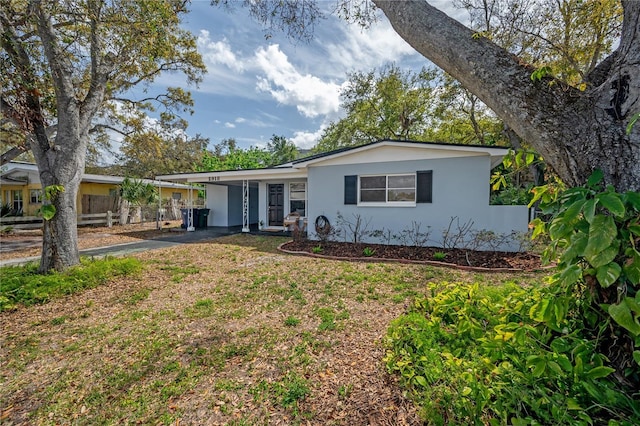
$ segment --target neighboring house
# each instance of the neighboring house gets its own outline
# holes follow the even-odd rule
[[[207,207],[211,209],[208,226],[242,226],[244,231],[249,231],[249,226],[262,222],[266,228],[282,229],[285,217],[295,211],[308,220],[308,238],[317,239],[314,223],[319,216],[325,216],[335,227],[339,215],[353,222],[359,216],[368,226],[369,231],[377,230],[397,235],[419,223],[423,231],[431,229],[430,244],[435,245],[441,242],[442,234],[456,217],[453,227],[473,222],[474,230],[489,230],[497,233],[526,232],[529,218],[527,206],[489,206],[491,170],[500,163],[509,150],[500,147],[383,140],[361,146],[341,149],[304,158],[283,165],[262,169],[192,173],[158,176],[157,179],[177,182],[205,184]]]
[[[15,212],[20,212],[28,216],[34,216],[42,204],[42,188],[36,164],[13,161],[0,168],[0,203],[4,205],[9,204]],[[117,194],[124,177],[89,174],[84,174],[79,189],[77,199],[77,210],[79,214],[104,213],[110,210],[117,211]],[[163,199],[172,198],[184,201],[189,200],[191,186],[186,185],[145,179],[143,181],[160,187],[160,192]]]

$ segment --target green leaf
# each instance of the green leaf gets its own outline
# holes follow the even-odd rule
[[[551,67],[547,66],[544,66],[540,68],[533,71],[530,77],[533,82],[538,81],[545,77],[546,76],[551,73]]]
[[[604,176],[604,175],[601,169],[595,169],[588,179],[587,184],[587,186],[592,187],[601,182]]]
[[[564,269],[559,275],[558,279],[562,284],[567,286],[572,285],[579,281],[582,277],[582,270],[579,265],[573,264]]]
[[[631,233],[637,236],[640,236],[640,224],[636,223],[635,223],[628,225],[627,228]]]
[[[600,204],[602,206],[609,210],[612,214],[618,217],[623,217],[626,211],[620,195],[616,193],[610,193],[606,192],[597,195],[596,198]]]
[[[594,198],[595,199],[590,199],[585,202],[583,211],[585,219],[590,223],[592,223],[595,216],[596,207],[598,202],[599,201]]]
[[[625,262],[623,269],[626,276],[629,281],[634,285],[640,284],[640,254],[634,250],[633,252],[633,256]]]
[[[526,155],[526,165],[528,166],[532,164],[535,159],[535,154],[531,152],[528,152]]]
[[[541,377],[544,372],[545,372],[546,368],[546,362],[543,360],[541,360],[535,363],[535,367],[532,372],[533,376],[537,378]]]
[[[597,379],[606,377],[616,370],[615,369],[608,367],[603,366],[599,366],[592,369],[587,372],[586,376],[591,379]]]
[[[466,386],[465,386],[462,391],[461,394],[463,396],[467,396],[471,394],[472,393],[472,389],[470,387]]]
[[[541,301],[533,305],[530,309],[529,314],[530,318],[537,322],[544,322],[547,316],[547,312],[549,308],[550,300],[548,299],[542,299]]]
[[[573,371],[573,367],[570,360],[564,355],[563,355],[559,357],[558,357],[557,361],[564,371],[570,373]]]
[[[583,232],[577,232],[571,237],[570,244],[561,257],[561,260],[564,262],[571,263],[576,257],[584,256],[584,252],[587,245],[588,239],[588,235]]]
[[[596,215],[591,224],[589,231],[589,238],[587,246],[585,249],[585,257],[592,257],[609,247],[617,235],[617,228],[614,220],[612,217],[603,215]]]
[[[582,410],[582,408],[576,400],[572,398],[568,398],[567,401],[567,409],[570,410]]]
[[[633,352],[633,358],[638,365],[640,366],[640,351],[637,350]]]
[[[633,128],[635,124],[640,118],[640,112],[639,112],[635,114],[634,114],[631,119],[626,128],[626,134],[629,135],[632,131]],[[532,79],[533,81],[533,76]]]
[[[640,335],[640,325],[634,319],[631,310],[627,304],[624,301],[619,304],[613,304],[609,306],[608,311],[610,316],[621,326],[630,332],[635,336]]]
[[[574,228],[571,222],[574,218],[568,218],[565,216],[559,216],[552,221],[549,227],[549,235],[552,240],[556,240],[564,238],[572,232]]]
[[[586,256],[587,261],[589,262],[591,266],[595,268],[599,268],[613,261],[618,254],[619,248],[619,243],[608,247],[594,256]]]
[[[563,216],[569,221],[573,222],[582,210],[586,202],[582,197],[569,205],[565,208]]]
[[[631,204],[633,208],[639,211],[640,211],[640,192],[628,191],[624,194],[627,203]]]
[[[563,375],[563,371],[559,364],[553,361],[549,361],[548,364],[549,368],[553,371],[559,375]]]
[[[616,282],[620,275],[622,268],[617,263],[613,262],[597,268],[596,277],[598,281],[603,288],[607,288]]]
[[[423,387],[427,389],[428,385],[427,381],[424,376],[415,376],[414,379],[417,383],[418,384]]]
[[[54,205],[48,204],[44,204],[40,209],[40,211],[44,220],[51,220],[55,215],[56,211],[56,207]]]

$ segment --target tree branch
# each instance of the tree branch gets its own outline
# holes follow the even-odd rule
[[[73,66],[66,58],[57,41],[51,18],[45,10],[43,4],[38,1],[30,1],[30,7],[37,18],[38,23],[37,27],[38,33],[42,41],[42,45],[50,67],[52,72],[52,77],[56,83],[54,86],[57,92],[61,91],[65,93],[55,93],[59,103],[61,99],[68,101],[73,100],[75,95],[73,82],[72,78],[73,74]]]
[[[543,157],[559,159],[556,166],[570,168],[573,162],[568,143],[575,138],[570,132],[575,129],[562,128],[562,118],[576,115],[576,104],[581,101],[588,102],[588,95],[568,86],[560,81],[547,77],[539,81],[531,81],[532,67],[523,63],[514,55],[485,38],[480,36],[454,19],[422,0],[393,1],[389,0],[373,0],[389,19],[395,31],[413,47],[456,79],[472,93],[476,95],[522,138],[533,144]],[[567,144],[557,144],[558,134],[567,132]],[[569,182],[571,173],[567,172],[560,175]]]
[[[95,124],[89,131],[90,134],[95,133],[101,130],[105,129],[113,131],[120,134],[124,136],[126,136],[130,135],[134,133],[134,131],[124,131],[113,126],[105,124]]]
[[[5,152],[0,155],[0,166],[1,166],[6,164],[23,153],[29,151],[30,149],[29,145],[25,142],[24,144],[18,145]]]

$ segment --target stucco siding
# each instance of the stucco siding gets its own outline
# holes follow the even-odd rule
[[[413,222],[418,224],[422,232],[430,231],[430,245],[441,245],[443,232],[455,217],[454,226],[473,222],[473,228],[477,230],[485,229],[500,233],[509,233],[513,230],[525,232],[527,223],[527,208],[519,205],[514,208],[499,209],[489,205],[490,158],[486,156],[460,158],[445,158],[407,161],[381,162],[373,164],[356,164],[310,167],[308,171],[308,197],[309,237],[316,238],[313,222],[320,215],[325,215],[333,226],[337,225],[338,211],[346,220],[353,221],[358,214],[367,223],[369,231],[376,230],[388,231],[397,235],[403,231],[414,227]],[[420,203],[408,206],[386,206],[344,205],[344,175],[364,175],[412,173],[425,170],[433,170],[432,203]]]

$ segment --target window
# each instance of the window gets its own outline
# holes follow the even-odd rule
[[[12,205],[13,209],[17,212],[21,212],[23,207],[23,199],[22,190],[13,190],[15,191],[11,191],[13,196],[12,197]]]
[[[360,182],[359,203],[416,203],[416,174],[406,174],[404,175],[392,175],[360,176]]]
[[[31,189],[30,192],[30,204],[41,204],[42,202],[42,190],[40,189]]]
[[[290,212],[292,213],[296,212],[300,214],[300,216],[306,216],[306,183],[302,182],[297,183],[290,183],[289,187],[290,191],[289,197],[290,203]]]
[[[375,175],[363,176],[352,175],[344,176],[344,205],[380,205],[411,206],[422,203],[432,203],[433,173],[430,169],[426,171],[418,171],[414,174]]]
[[[180,192],[172,192],[172,199],[177,200],[181,200],[182,197],[182,193]]]

